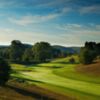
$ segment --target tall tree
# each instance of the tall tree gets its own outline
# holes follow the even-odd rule
[[[31,48],[26,48],[28,49],[25,49],[22,59],[24,62],[33,62],[34,60],[34,56]]]
[[[8,80],[10,76],[10,73],[11,69],[9,65],[8,64],[4,59],[0,58],[0,85],[5,85],[5,84]]]
[[[47,60],[52,58],[52,47],[49,43],[45,42],[39,42],[41,43],[37,43],[33,46],[32,50],[34,54],[34,60],[39,62],[43,62],[47,61]]]
[[[94,42],[86,42],[84,47],[82,49],[81,47],[80,55],[80,59],[81,63],[85,64],[89,64],[93,62],[93,61],[96,57],[98,54],[99,49],[98,51],[99,46],[96,46],[98,45]]]
[[[88,48],[82,48],[80,52],[80,62],[84,64],[91,64],[95,58],[96,56],[95,51],[87,49]]]
[[[14,61],[21,61],[22,60],[22,56],[24,52],[24,48],[25,49],[23,44],[18,40],[13,40],[11,43],[10,50],[9,51],[10,59]]]

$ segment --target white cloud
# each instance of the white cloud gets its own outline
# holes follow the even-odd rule
[[[26,43],[30,43],[33,44],[40,41],[45,41],[55,44],[53,43],[57,43],[60,39],[60,37],[57,37],[57,36],[53,34],[54,35],[50,35],[47,33],[38,32],[30,31],[27,32],[23,31],[18,31],[14,29],[9,29],[4,28],[0,29],[0,41],[1,39],[0,44],[4,43],[2,44],[11,44],[9,43],[13,40],[19,40]]]
[[[93,6],[89,6],[81,7],[79,11],[80,13],[80,14],[93,13],[100,13],[100,5],[96,6],[98,5],[95,6],[94,4]]]
[[[43,7],[41,8],[46,7],[57,7],[65,4],[71,2],[69,1],[74,1],[72,0],[38,0],[40,1],[36,0],[27,0],[29,1],[25,0],[0,0],[0,8],[10,8],[8,7],[13,8],[17,8],[15,7],[19,8],[30,7],[34,7],[32,8],[37,7],[41,7],[39,8]]]
[[[100,30],[100,25],[96,25],[96,29],[99,30]]]
[[[95,30],[92,30],[88,28],[83,28],[82,30],[83,25],[77,24],[69,24],[68,27],[69,27],[68,30],[65,30],[64,28],[61,29],[60,27],[59,30],[60,30],[64,29],[65,31],[60,32],[62,31],[57,32],[59,33],[53,34],[55,33],[49,34],[51,33],[44,32],[40,31],[42,32],[28,31],[21,31],[13,29],[5,28],[0,28],[0,44],[5,44],[3,43],[8,44],[9,42],[9,45],[11,41],[15,39],[20,40],[23,42],[28,43],[34,44],[36,42],[42,41],[46,41],[52,44],[57,44],[67,46],[69,45],[70,46],[76,45],[77,46],[84,44],[85,41],[93,41],[100,42],[100,29],[99,31]],[[76,29],[78,28],[82,28],[80,30]],[[62,25],[61,27],[63,27]],[[57,28],[58,30],[58,27]]]
[[[4,1],[1,1],[0,4],[0,8],[10,6],[8,5],[13,5],[15,3],[12,1],[8,2]]]
[[[72,46],[75,45],[73,46],[78,45],[76,46],[82,45],[80,46],[85,45],[83,44],[87,41],[91,41],[100,42],[100,31],[97,31],[93,30],[95,31],[90,30],[86,30],[78,31],[74,30],[72,31],[68,31],[62,34],[60,34],[61,39],[62,37],[61,43],[62,41],[64,45],[65,43],[69,45],[70,46]]]
[[[36,6],[41,7],[54,7],[57,6],[55,7],[62,5],[63,5],[63,6],[72,1],[74,0],[49,0],[51,1],[47,1]]]
[[[72,44],[76,43],[74,44],[84,44],[85,41],[93,41],[100,42],[100,26],[98,25],[94,25],[93,23],[91,27],[91,24],[86,25],[76,24],[67,24],[65,25],[57,25],[57,29],[64,31],[62,32],[64,33],[59,35],[62,35],[59,37],[63,37],[63,38],[65,41],[68,41],[68,43]],[[66,36],[66,39],[68,40],[66,40],[65,39]]]
[[[17,31],[13,29],[9,29],[3,28],[4,29],[0,29],[0,33],[3,33],[1,34],[0,35],[0,41],[1,39],[0,44],[10,44],[11,41],[15,39],[20,40],[25,43],[29,43],[33,44],[40,41],[45,41],[50,43],[53,44],[66,45],[66,46],[70,45],[74,45],[74,44],[79,42],[79,38],[78,40],[77,37],[74,36],[69,34],[69,35],[66,36],[66,34],[63,38],[63,35],[59,34],[58,35],[58,36],[54,34],[52,35],[51,35],[47,33],[44,33],[40,32],[42,33],[33,32]],[[73,43],[72,39],[75,40]]]
[[[9,18],[9,21],[16,24],[25,26],[33,23],[39,23],[52,19],[56,18],[58,15],[59,14],[53,14],[44,16],[36,15],[34,16],[30,15],[24,16],[20,19],[13,18]]]
[[[71,30],[71,31],[74,30],[81,30],[82,29],[82,25],[78,24],[66,24],[62,25],[57,25],[57,28],[63,30],[67,31],[68,29],[68,31]]]
[[[10,1],[6,0],[1,0],[0,3],[0,8],[7,8],[20,7],[24,5],[24,2],[18,3],[18,1],[14,0],[8,0]]]
[[[70,8],[64,8],[62,9],[58,12],[53,13],[46,15],[29,15],[23,16],[19,19],[15,18],[8,18],[9,21],[16,24],[24,26],[34,23],[39,23],[47,21],[58,17],[61,16],[66,13],[70,11]]]
[[[65,24],[63,25],[57,25],[56,28],[64,31],[68,31],[73,32],[71,31],[78,32],[78,31],[81,32],[79,31],[84,32],[82,31],[86,32],[85,31],[92,32],[96,31],[94,32],[100,32],[100,25],[90,24],[85,25],[79,24]]]

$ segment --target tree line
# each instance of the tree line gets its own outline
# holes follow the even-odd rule
[[[90,64],[98,57],[100,57],[100,43],[92,42],[86,42],[84,47],[81,48],[79,58],[80,58],[80,62],[84,64]]]
[[[52,59],[60,57],[66,57],[67,55],[67,53],[62,52],[58,49],[52,47],[54,46],[52,46],[47,42],[38,42],[31,46],[24,44],[20,41],[18,40],[14,40],[12,41],[10,46],[6,48],[0,48],[0,57],[12,62],[16,62],[17,64],[17,62],[32,63],[38,63],[50,61]]]

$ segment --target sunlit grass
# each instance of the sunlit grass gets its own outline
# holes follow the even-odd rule
[[[79,73],[75,71],[75,66],[77,66],[77,64],[70,64],[68,63],[70,58],[71,57],[67,57],[69,58],[57,59],[49,63],[38,64],[36,65],[26,66],[18,64],[12,64],[12,69],[21,73],[13,73],[12,76],[14,77],[23,78],[27,80],[31,80],[32,85],[33,83],[39,86],[50,89],[50,90],[61,93],[62,94],[72,95],[77,98],[81,100],[85,100],[81,98],[84,98],[90,100],[97,100],[99,99],[96,99],[100,97],[100,78],[93,77],[82,74]],[[77,61],[78,63],[78,58],[77,56],[73,56],[76,62]],[[40,82],[42,83],[39,83]]]

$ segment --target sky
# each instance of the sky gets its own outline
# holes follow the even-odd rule
[[[28,43],[33,44],[37,42],[44,41],[51,43],[53,45],[73,46],[83,46],[86,41],[91,41],[100,42],[100,0],[0,0],[0,45],[8,45],[10,44],[12,40],[19,40],[23,42],[24,43]]]

